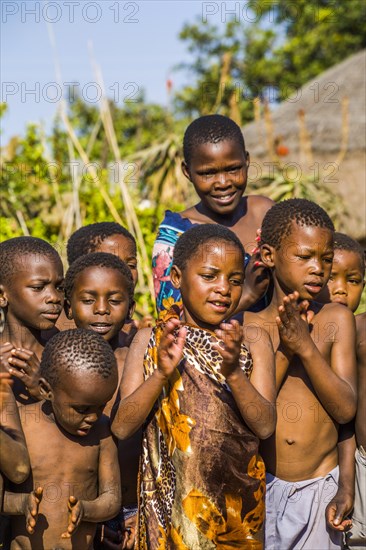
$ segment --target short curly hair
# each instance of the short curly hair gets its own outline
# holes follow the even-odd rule
[[[365,270],[365,251],[362,247],[358,242],[347,235],[339,232],[334,232],[334,250],[343,250],[352,252],[356,253],[359,257],[361,262],[362,269]]]
[[[134,301],[134,284],[130,270],[125,262],[124,262],[118,257],[112,254],[100,252],[84,255],[73,262],[66,273],[64,286],[65,288],[65,298],[70,301],[77,275],[86,269],[93,267],[115,269],[119,271],[124,277],[129,298],[129,306],[131,307]]]
[[[16,271],[18,271],[25,256],[41,256],[51,258],[56,262],[62,265],[61,259],[57,251],[47,242],[39,238],[28,236],[22,236],[9,239],[0,243],[0,283],[3,284],[9,283],[12,276]]]
[[[174,248],[173,257],[173,265],[175,265],[182,271],[185,269],[189,260],[196,255],[201,246],[211,242],[226,242],[237,247],[240,253],[243,257],[243,264],[244,266],[245,251],[241,242],[237,236],[230,229],[218,224],[200,224],[190,228],[180,236]]]
[[[183,140],[183,153],[186,164],[189,165],[193,153],[197,146],[208,143],[215,144],[227,140],[237,142],[245,151],[245,144],[243,135],[239,126],[231,119],[225,116],[217,114],[201,116],[194,120],[186,129]]]
[[[87,374],[94,374],[104,379],[112,377],[118,377],[117,365],[115,356],[111,347],[101,336],[93,331],[82,328],[77,328],[63,331],[58,333],[47,342],[42,355],[40,367],[40,376],[44,378],[53,387],[57,386],[65,373],[75,373],[84,372]]]
[[[119,224],[114,222],[99,222],[82,227],[75,231],[70,237],[67,244],[67,258],[69,266],[79,257],[96,251],[101,243],[107,238],[114,235],[122,235],[131,241],[136,250],[136,241],[132,234],[125,228]]]
[[[271,207],[264,216],[261,229],[261,244],[268,244],[272,246],[276,249],[279,249],[284,238],[290,234],[292,222],[305,227],[312,226],[324,228],[334,232],[334,225],[327,213],[320,206],[313,202],[306,199],[289,199],[278,203]]]

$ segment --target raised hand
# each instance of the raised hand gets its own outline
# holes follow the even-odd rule
[[[84,516],[84,509],[82,501],[71,495],[68,500],[68,512],[69,510],[68,519],[68,527],[66,532],[62,533],[61,538],[71,538],[76,531],[78,527]]]
[[[39,387],[38,383],[39,379],[39,369],[40,363],[34,352],[20,348],[13,348],[10,357],[7,359],[10,366],[9,371],[12,375],[19,379],[23,382],[31,396],[36,399],[41,400],[41,397],[39,393]]]
[[[257,248],[250,258],[245,270],[245,287],[252,297],[253,303],[255,303],[262,298],[262,297],[266,292],[271,279],[270,271],[261,260],[259,249]]]
[[[186,335],[186,328],[181,326],[176,337],[174,334],[175,330],[182,325],[178,319],[170,319],[166,324],[157,350],[158,358],[158,364],[157,369],[162,376],[167,379],[170,377],[182,358],[183,351]]]
[[[223,360],[220,369],[221,374],[227,379],[236,371],[240,368],[239,361],[241,345],[243,340],[243,329],[237,320],[233,320],[227,323],[222,323],[219,328],[214,332],[220,341],[213,344],[213,348],[217,350],[221,355]]]
[[[25,508],[24,513],[26,520],[26,529],[29,534],[33,534],[37,522],[39,510],[39,506],[42,499],[43,493],[43,487],[39,487],[33,491],[29,494],[27,499],[25,503]]]
[[[296,291],[283,298],[283,305],[279,306],[278,310],[279,314],[276,318],[276,322],[279,330],[280,342],[285,349],[292,354],[298,354],[306,341],[310,338],[309,325],[311,318],[311,313],[307,311],[309,304],[305,301],[298,303],[299,294]]]

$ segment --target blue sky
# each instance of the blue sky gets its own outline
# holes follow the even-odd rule
[[[89,42],[93,45],[94,58],[101,67],[108,94],[121,102],[128,97],[133,97],[141,88],[145,89],[147,100],[167,104],[166,80],[171,77],[176,88],[183,84],[186,75],[173,72],[173,67],[190,57],[185,44],[177,38],[184,23],[204,19],[220,27],[227,16],[223,10],[235,9],[236,2],[207,2],[181,0],[109,1],[68,0],[12,1],[1,0],[1,61],[2,101],[7,100],[9,109],[2,122],[2,145],[14,134],[23,134],[27,121],[43,122],[47,131],[56,112],[60,91],[72,88],[79,91],[86,100],[95,104],[100,91],[91,64]],[[61,71],[61,80],[56,79],[53,49],[49,34],[55,37],[57,56]]]

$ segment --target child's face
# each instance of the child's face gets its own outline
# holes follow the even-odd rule
[[[274,250],[272,256],[274,271],[274,276],[282,290],[287,294],[297,291],[301,300],[314,300],[319,293],[326,284],[330,275],[333,256],[333,234],[329,229],[309,226],[300,226],[293,222],[290,234],[283,239],[281,246],[279,250]]]
[[[348,306],[354,312],[357,308],[359,304],[364,286],[364,272],[362,263],[359,254],[353,251],[336,249],[334,253],[333,263],[329,280],[326,286],[319,297],[319,301],[326,302],[336,302]]]
[[[113,254],[117,256],[127,264],[131,271],[135,287],[138,279],[137,263],[136,248],[133,242],[128,238],[120,234],[116,234],[108,237],[101,242],[95,252],[102,252],[109,253]]]
[[[185,175],[191,180],[202,203],[209,210],[220,215],[228,215],[235,211],[245,190],[247,182],[247,171],[249,164],[249,156],[238,142],[231,140],[226,140],[216,143],[218,144],[207,143],[197,146],[189,164],[183,163],[182,168]]]
[[[125,277],[116,269],[101,267],[89,267],[81,272],[76,276],[70,303],[69,317],[73,318],[77,327],[92,330],[100,334],[105,340],[110,342],[117,337],[129,314],[129,297]]]
[[[28,254],[18,260],[16,270],[12,276],[10,283],[4,285],[3,294],[8,303],[7,316],[7,322],[19,324],[38,330],[48,330],[53,328],[62,310],[64,300],[63,283],[63,267],[60,259],[54,256],[42,256],[38,254]]]
[[[78,374],[74,373],[63,374],[62,379],[58,385],[52,388],[48,398],[52,403],[52,407],[55,418],[59,425],[67,432],[73,435],[80,436],[86,436],[102,414],[106,404],[112,399],[117,385],[117,376],[115,373],[106,379],[95,373],[89,376],[85,371]]]
[[[171,276],[173,284],[181,290],[185,322],[214,331],[224,320],[232,316],[238,305],[241,296],[244,277],[244,260],[241,252],[233,243],[209,241],[198,249],[196,254],[190,259],[182,272],[173,265]]]

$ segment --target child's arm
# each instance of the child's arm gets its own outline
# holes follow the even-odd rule
[[[68,502],[69,518],[68,528],[66,532],[62,534],[62,538],[70,538],[76,531],[82,521],[96,523],[106,521],[116,516],[121,508],[121,493],[120,472],[119,468],[117,446],[111,435],[108,421],[108,433],[101,438],[100,446],[98,470],[98,497],[92,501],[80,500],[71,495]]]
[[[230,387],[243,419],[253,432],[261,439],[265,439],[272,435],[275,428],[276,416],[275,401],[276,397],[274,356],[272,344],[268,333],[263,330],[258,341],[250,344],[250,349],[254,362],[252,375],[250,381],[240,367],[239,360],[240,350],[243,339],[243,329],[236,320],[220,325],[220,329],[215,331],[217,336],[224,344],[214,343],[213,347],[224,357],[220,370]]]
[[[345,307],[334,304],[325,307],[330,307],[332,316],[329,322],[335,326],[337,337],[333,339],[330,355],[330,366],[326,361],[310,336],[309,325],[301,316],[299,306],[297,305],[298,293],[296,292],[284,298],[283,305],[279,307],[279,315],[276,319],[278,325],[281,342],[290,353],[299,357],[311,381],[318,398],[331,417],[339,423],[344,424],[352,420],[356,412],[356,406],[357,400],[356,393],[355,320],[352,312]],[[321,331],[320,336],[324,338],[325,334]]]
[[[357,332],[357,377],[358,399],[355,427],[357,443],[358,446],[362,445],[366,450],[366,429],[365,425],[366,407],[366,313],[364,313],[356,316]]]
[[[352,524],[352,520],[347,518],[353,508],[355,492],[355,457],[356,443],[354,433],[354,421],[340,427],[338,445],[339,479],[337,493],[327,507],[325,513],[328,526],[336,530],[343,531],[347,530]]]
[[[17,405],[11,387],[12,380],[9,373],[0,372],[0,471],[11,481],[15,483],[22,483],[28,476],[30,472],[30,463],[24,435],[21,425]]]
[[[143,424],[166,383],[181,359],[185,340],[186,328],[181,328],[176,339],[173,334],[176,328],[180,327],[180,322],[176,319],[170,319],[166,325],[158,349],[158,366],[152,375],[145,381],[143,375],[143,359],[151,330],[139,331],[135,337],[127,356],[120,387],[121,399],[112,424],[112,431],[119,439],[127,439]]]
[[[30,493],[13,493],[6,491],[4,495],[3,505],[1,512],[8,515],[24,515],[26,522],[26,529],[29,534],[33,534],[37,522],[40,502],[41,502],[43,494],[43,487],[39,487]]]

